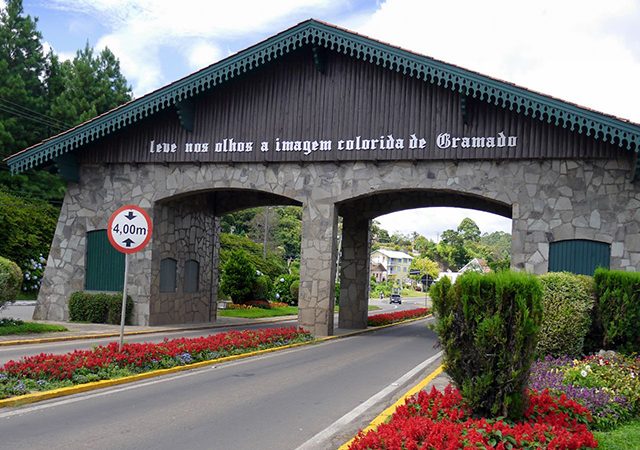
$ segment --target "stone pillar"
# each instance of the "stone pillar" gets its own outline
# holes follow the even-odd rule
[[[333,204],[323,204],[310,201],[303,205],[301,247],[300,283],[299,296],[299,326],[304,328],[316,336],[325,336],[333,334],[334,297],[337,252],[336,251],[337,220],[336,208]]]
[[[219,265],[220,245],[220,230],[221,218],[218,216],[214,216],[213,221],[213,228],[211,232],[213,241],[211,282],[210,297],[209,321],[214,323],[217,319],[217,307],[218,295],[219,273],[220,269]]]
[[[205,196],[193,196],[186,199],[179,199],[169,202],[156,204],[154,210],[154,224],[151,291],[149,325],[155,325],[209,322],[211,315],[211,305],[213,285],[213,234],[215,219]],[[169,292],[160,291],[161,263],[164,258],[171,258],[176,263],[175,280],[175,289]],[[198,284],[187,289],[186,276],[187,262],[196,265],[198,272]]]
[[[345,216],[343,221],[341,258],[340,267],[340,296],[339,327],[361,329],[367,327],[369,288],[370,251],[370,220],[354,216]]]

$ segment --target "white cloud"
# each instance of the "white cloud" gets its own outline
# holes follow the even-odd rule
[[[538,0],[534,2],[520,2],[509,0],[453,0],[448,2],[416,0],[387,0],[358,30],[368,35],[445,61],[614,115],[640,122],[640,109],[636,102],[630,100],[629,93],[640,77],[640,53],[632,51],[637,44],[637,34],[629,33],[625,36],[616,24],[627,17],[640,14],[640,3],[632,0],[613,0],[606,2],[598,0]]]
[[[468,209],[457,208],[433,207],[408,210],[388,214],[377,218],[383,228],[391,233],[398,232],[404,234],[410,234],[414,231],[436,242],[445,229],[455,229],[466,216],[475,221],[482,232],[504,231],[511,234],[512,220],[507,218],[486,212]]]
[[[192,45],[188,58],[189,64],[192,70],[196,70],[207,66],[222,58],[222,52],[217,46],[205,41],[201,41]]]
[[[179,2],[172,0],[54,0],[50,3],[55,8],[88,14],[101,19],[110,32],[99,40],[97,47],[108,46],[120,59],[122,71],[133,84],[135,95],[139,96],[173,80],[164,80],[161,56],[163,48],[170,48],[183,54],[185,60],[172,62],[179,66],[202,67],[205,61],[203,57],[204,45],[208,45],[210,50],[223,47],[220,42],[252,36],[257,40],[292,25],[291,19],[306,11],[321,14],[340,6],[339,0],[292,0],[270,1],[252,0],[225,2],[214,2],[203,0],[183,0]],[[217,49],[209,64],[222,55]]]

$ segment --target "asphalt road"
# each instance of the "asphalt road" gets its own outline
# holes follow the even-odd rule
[[[434,335],[426,326],[428,319],[364,334],[298,348],[124,386],[69,397],[20,408],[0,411],[0,432],[2,447],[15,450],[64,449],[295,449],[385,388],[397,388],[392,398],[386,398],[345,427],[331,428],[324,440],[306,446],[314,449],[337,448],[393,401],[418,379],[424,377],[433,367],[425,368],[404,384],[393,386],[394,382],[436,353]]]
[[[90,349],[98,345],[105,345],[111,342],[118,341],[119,337],[108,337],[110,338],[55,342],[36,344],[28,344],[13,346],[0,346],[0,366],[10,360],[16,360],[24,356],[34,355],[42,353],[50,353],[57,354],[69,352],[78,349]],[[232,330],[294,326],[298,325],[296,319],[290,321],[271,324],[267,323],[258,323],[254,325],[240,327],[214,328],[202,330],[184,331],[178,331],[170,333],[149,334],[134,336],[125,336],[125,342],[162,342],[165,338],[169,339],[181,337],[198,337]],[[381,306],[383,310],[369,312],[372,314],[404,309],[412,309],[423,306],[423,302],[413,303],[414,298],[409,301],[405,301],[401,306],[395,305],[389,305],[386,301],[381,303],[372,299],[371,303]],[[337,315],[335,321],[337,325]],[[20,308],[16,306],[12,308]]]

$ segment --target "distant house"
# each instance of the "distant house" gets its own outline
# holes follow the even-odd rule
[[[484,259],[475,258],[470,261],[457,272],[453,272],[449,271],[439,273],[438,280],[445,276],[449,278],[452,283],[456,283],[455,282],[458,276],[465,272],[469,272],[469,271],[481,273],[488,273],[492,271]]]
[[[401,280],[402,284],[409,277],[409,268],[414,257],[403,252],[384,249],[379,249],[371,252],[371,265],[380,264],[386,269],[386,277]]]
[[[482,273],[488,273],[492,271],[484,259],[474,258],[459,270],[459,273],[463,273],[469,271],[477,272]]]
[[[383,264],[379,263],[371,263],[370,268],[370,275],[379,283],[385,281],[386,281],[387,275],[387,270]]]

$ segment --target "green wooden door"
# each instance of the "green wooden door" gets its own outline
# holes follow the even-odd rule
[[[87,233],[85,288],[86,290],[109,291],[123,291],[124,274],[125,255],[115,250],[108,239],[106,230],[95,230]]]
[[[610,268],[610,245],[606,243],[587,240],[564,240],[566,241],[551,242],[549,250],[549,272],[567,271],[578,274],[593,275],[597,267]]]

